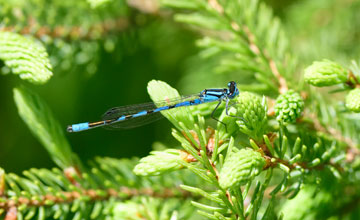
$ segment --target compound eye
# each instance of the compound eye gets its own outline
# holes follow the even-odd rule
[[[230,81],[227,86],[230,87],[231,83]]]

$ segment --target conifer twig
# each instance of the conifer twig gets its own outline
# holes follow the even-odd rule
[[[342,172],[343,170],[339,165],[331,162],[331,161],[317,165],[318,166],[309,167],[307,163],[303,162],[293,163],[295,164],[290,164],[290,162],[286,160],[278,158],[273,158],[266,155],[264,156],[267,162],[264,169],[267,169],[271,167],[273,168],[277,166],[279,164],[285,165],[287,167],[291,170],[293,170],[297,167],[300,167],[304,169],[313,170],[321,170],[327,165],[329,165],[336,168],[337,170]]]
[[[16,201],[9,198],[2,198],[6,200],[5,202],[0,202],[0,208],[4,209],[9,210],[13,207],[17,207],[21,205],[33,206],[38,207],[43,206],[47,206],[50,204],[49,201],[53,203],[59,204],[66,203],[71,203],[75,200],[80,199],[80,197],[87,196],[89,197],[91,201],[107,200],[111,197],[113,197],[124,200],[127,200],[133,197],[140,196],[148,196],[158,198],[180,198],[185,199],[191,197],[196,197],[189,192],[178,188],[177,188],[175,192],[174,188],[165,188],[161,191],[156,191],[151,188],[145,188],[139,189],[131,188],[123,186],[119,189],[110,188],[106,190],[98,189],[85,189],[80,191],[66,191],[56,193],[63,196],[57,196],[52,194],[48,194],[35,199],[24,197],[19,197]],[[121,194],[123,196],[118,196]]]
[[[14,26],[0,27],[0,32],[18,32],[23,35],[31,34],[37,38],[41,38],[44,36],[49,36],[52,38],[71,39],[92,40],[99,39],[110,33],[117,33],[123,31],[128,28],[130,23],[129,19],[124,17],[121,17],[109,20],[98,23],[93,24],[91,27],[86,29],[80,26],[66,26],[60,25],[53,27],[39,26],[37,21],[33,18],[28,18],[28,25],[17,31],[17,28]]]
[[[355,75],[350,69],[349,71],[348,80],[344,83],[347,85],[352,88],[360,88],[360,83],[356,76]]]
[[[308,117],[311,118],[314,128],[319,132],[332,135],[335,139],[346,144],[347,145],[346,152],[346,160],[349,162],[354,161],[355,157],[360,156],[360,151],[357,146],[350,138],[346,137],[343,136],[340,131],[339,131],[334,128],[328,126],[326,129],[321,123],[315,114],[308,114]]]
[[[252,52],[258,56],[262,57],[266,60],[271,71],[274,76],[277,80],[279,84],[279,93],[281,94],[285,93],[288,89],[287,83],[285,78],[281,75],[273,59],[269,56],[265,50],[263,51],[256,45],[255,41],[255,37],[254,35],[246,25],[242,26],[243,33],[244,31],[246,37],[249,44],[249,47]],[[218,0],[208,0],[208,4],[213,8],[220,14],[225,16],[229,21],[231,26],[235,32],[239,32],[240,31],[240,27],[236,22],[231,20],[225,13],[223,7],[216,1]]]

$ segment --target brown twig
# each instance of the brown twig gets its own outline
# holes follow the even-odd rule
[[[266,164],[265,164],[263,169],[267,169],[276,167],[279,164],[285,165],[287,167],[291,170],[296,169],[294,168],[300,167],[304,169],[312,170],[313,169],[319,170],[323,169],[327,165],[329,165],[335,168],[340,172],[343,172],[343,168],[337,164],[336,164],[331,161],[327,161],[329,162],[322,163],[316,166],[309,166],[308,163],[304,162],[297,162],[292,164],[288,161],[283,159],[277,158],[272,155],[271,154],[265,143],[257,143],[257,144],[260,148],[260,152],[265,159],[266,160]],[[273,146],[277,136],[273,133],[269,133],[271,134],[268,134],[270,142]]]
[[[97,23],[88,28],[84,28],[80,26],[64,26],[60,25],[54,27],[40,26],[36,20],[32,18],[29,18],[28,26],[23,27],[21,30],[17,31],[16,26],[0,27],[0,32],[17,32],[24,35],[30,34],[37,38],[41,38],[44,36],[49,36],[53,38],[74,39],[91,40],[95,40],[100,39],[104,36],[110,33],[117,33],[123,31],[129,27],[129,20],[123,16],[118,18],[112,19]]]
[[[356,143],[353,142],[350,138],[346,137],[343,136],[340,131],[339,131],[334,128],[328,126],[325,128],[315,114],[308,114],[307,116],[311,119],[315,130],[319,132],[331,135],[338,141],[345,143],[347,145],[346,152],[346,160],[347,162],[351,162],[358,156],[360,156],[360,151]]]
[[[348,79],[345,83],[347,85],[352,88],[360,88],[360,83],[356,76],[355,75],[351,70],[349,70]]]
[[[156,191],[150,188],[146,188],[138,189],[126,187],[121,187],[117,189],[110,188],[106,190],[98,189],[85,189],[80,192],[78,191],[64,191],[59,193],[63,196],[58,196],[50,194],[45,195],[41,197],[40,195],[38,199],[34,199],[26,197],[20,197],[16,200],[7,197],[5,202],[0,202],[0,207],[9,211],[14,207],[18,207],[21,205],[25,205],[34,207],[47,206],[53,203],[59,204],[66,203],[71,203],[75,200],[80,199],[80,197],[87,196],[89,197],[91,201],[108,200],[111,196],[119,199],[126,200],[138,196],[149,196],[159,198],[184,198],[184,199],[195,196],[189,192],[179,189],[175,190],[166,188],[161,191]]]
[[[208,0],[208,4],[218,12],[219,14],[223,14],[224,12],[224,11],[223,7],[219,4],[217,0]]]
[[[250,50],[255,54],[258,56],[261,56],[265,58],[273,75],[274,75],[277,80],[279,84],[279,93],[281,94],[285,93],[288,89],[287,83],[284,77],[281,75],[275,62],[267,53],[265,50],[263,51],[256,45],[255,40],[255,36],[246,25],[243,25],[242,28],[243,31],[246,35]],[[225,13],[223,7],[216,1],[218,0],[208,0],[208,4],[218,12],[219,14],[224,15]],[[231,27],[237,32],[241,29],[239,25],[234,21],[230,20],[228,17]],[[226,14],[225,17],[227,17]]]
[[[40,38],[44,36],[49,36],[53,38],[73,39],[90,40],[97,40],[102,38],[106,35],[110,33],[117,33],[122,31],[128,28],[130,22],[127,17],[121,17],[110,19],[94,24],[90,28],[85,28],[81,26],[61,25],[53,27],[49,27],[45,25],[41,25],[36,19],[32,17],[28,17],[27,26],[21,28],[21,30],[17,30],[18,27],[12,26],[4,27],[0,27],[0,31],[7,32],[17,32],[24,35],[29,34],[35,37]],[[159,6],[157,0],[127,0],[127,4],[131,7],[136,9],[144,13],[153,14],[158,14],[159,10]]]
[[[244,24],[243,29],[246,34],[248,38],[249,44],[249,46],[253,53],[254,53],[259,56],[261,56],[261,55],[266,59],[271,70],[271,71],[279,83],[279,93],[281,94],[285,93],[288,89],[288,87],[285,79],[280,73],[274,61],[268,54],[265,50],[262,52],[259,47],[255,44],[255,37],[254,35],[247,26],[246,27]]]
[[[291,170],[293,170],[297,167],[300,167],[304,169],[311,170],[320,170],[324,169],[326,165],[329,165],[335,168],[340,172],[343,172],[343,168],[336,164],[330,161],[325,163],[322,163],[316,166],[311,167],[305,162],[301,162],[290,164],[290,162],[289,161],[278,158],[270,157],[266,155],[264,157],[266,160],[266,164],[264,168],[264,169],[273,168],[277,166],[279,164],[285,165],[287,167]]]
[[[17,207],[10,207],[7,211],[4,220],[17,220]]]
[[[279,85],[279,92],[280,94],[284,94],[288,89],[288,87],[285,78],[280,74],[276,65],[274,61],[270,57],[266,56],[269,63],[270,69],[271,69],[274,76],[278,79]]]

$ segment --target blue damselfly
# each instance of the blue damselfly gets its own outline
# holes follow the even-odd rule
[[[150,123],[156,120],[161,116],[160,112],[163,111],[175,108],[197,105],[217,101],[218,103],[210,116],[218,121],[214,116],[214,113],[224,100],[226,103],[226,113],[228,116],[229,101],[239,95],[239,91],[234,81],[230,81],[227,86],[229,88],[219,89],[205,89],[197,95],[187,96],[173,100],[168,100],[157,102],[134,105],[111,108],[104,114],[101,121],[80,123],[67,126],[67,132],[78,132],[98,127],[119,128],[131,128]]]

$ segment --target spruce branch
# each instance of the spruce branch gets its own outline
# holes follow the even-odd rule
[[[287,84],[285,79],[280,73],[274,60],[269,56],[265,50],[263,51],[256,45],[255,40],[255,36],[251,31],[247,25],[244,25],[240,26],[236,21],[232,20],[231,20],[222,7],[216,0],[210,0],[208,1],[210,5],[210,6],[214,8],[219,14],[224,14],[233,29],[233,31],[238,32],[242,29],[242,37],[245,37],[245,40],[249,42],[249,47],[254,54],[260,57],[263,57],[267,62],[270,68],[272,73],[277,80],[278,80],[279,86],[279,93],[282,94],[288,90]]]
[[[284,181],[280,183],[272,193],[273,196],[278,192],[286,192],[292,199],[299,191],[303,181],[304,175],[312,171],[327,169],[331,170],[335,177],[340,178],[344,170],[336,161],[329,160],[330,156],[334,156],[334,148],[326,149],[320,149],[320,143],[316,143],[313,147],[301,146],[301,139],[297,138],[293,147],[289,146],[288,137],[282,130],[286,128],[284,126],[280,130],[281,137],[277,139],[275,134],[263,135],[263,140],[259,138],[256,142],[250,139],[250,144],[255,150],[248,149],[249,153],[257,153],[254,151],[260,151],[258,154],[259,161],[264,161],[258,165],[251,165],[252,163],[239,164],[243,155],[242,151],[233,146],[233,139],[231,138],[228,146],[225,161],[220,159],[225,155],[219,153],[226,149],[221,146],[210,151],[208,145],[211,136],[206,136],[202,118],[198,117],[199,125],[190,126],[195,130],[190,130],[181,122],[174,122],[175,126],[179,127],[180,133],[174,132],[176,138],[180,141],[190,157],[183,157],[182,160],[177,160],[182,166],[189,169],[208,183],[213,184],[220,189],[220,198],[228,209],[237,217],[246,216],[252,213],[251,216],[257,216],[258,202],[263,195],[267,184],[259,185],[251,204],[245,212],[241,206],[236,205],[239,199],[244,200],[244,198],[239,198],[239,193],[235,193],[238,187],[235,183],[235,191],[225,189],[230,187],[222,182],[228,179],[235,180],[230,182],[238,182],[238,177],[242,177],[241,173],[251,172],[252,169],[256,170],[253,175],[244,175],[251,178],[243,181],[240,179],[241,184],[249,184],[254,176],[258,175],[261,170],[279,168],[285,173],[284,177]],[[266,115],[266,105],[256,101],[252,104],[246,104],[238,111],[245,111],[246,108],[253,108],[253,115]],[[300,107],[300,112],[304,104],[302,98],[297,94],[290,90],[287,100],[303,103],[295,106],[289,105],[296,109]],[[292,172],[300,172],[301,179],[291,185],[289,181]],[[152,98],[156,93],[155,84],[149,84],[149,91]],[[153,160],[149,167],[156,167],[162,164],[159,159]],[[215,216],[215,209],[211,209],[214,213],[199,212],[211,219]],[[163,92],[167,92],[171,94],[173,89],[162,84],[158,84],[164,89]],[[167,113],[166,118],[174,119],[176,112],[172,110]],[[226,137],[226,132],[222,131],[224,128],[218,124],[219,133],[222,137]],[[196,203],[195,206],[202,209],[208,209],[208,206]],[[244,158],[250,161],[256,161],[254,156],[246,156],[245,154]],[[237,156],[232,160],[229,159],[233,150]],[[218,159],[221,165],[221,170],[217,172]],[[180,120],[189,120],[184,115]],[[227,170],[230,164],[237,164]],[[253,122],[261,120],[261,117],[253,120]],[[235,106],[243,101],[239,101],[235,102]],[[233,135],[237,133],[234,126],[235,132],[231,131]],[[197,167],[196,163],[204,167]],[[229,174],[224,175],[226,169]],[[245,93],[244,97],[251,96]],[[181,133],[184,137],[184,138],[179,137]],[[291,98],[295,94],[297,98]],[[255,97],[248,99],[253,101]],[[297,112],[298,118],[301,114]],[[288,154],[289,147],[291,154]],[[257,194],[260,190],[261,194]]]
[[[338,130],[330,126],[324,127],[317,116],[314,114],[306,114],[305,118],[306,117],[309,117],[311,120],[310,124],[311,123],[313,127],[319,134],[323,133],[324,134],[331,135],[331,139],[332,138],[338,141],[346,144],[346,149],[347,155],[346,157],[349,162],[353,161],[356,157],[360,156],[360,151],[357,144],[350,138],[346,137]]]
[[[164,191],[155,191],[151,188],[134,189],[127,187],[122,187],[118,189],[111,188],[104,190],[100,188],[82,190],[79,193],[79,190],[71,191],[60,191],[55,193],[62,196],[53,195],[51,190],[48,194],[42,195],[32,199],[27,196],[14,198],[2,199],[0,205],[0,209],[5,209],[7,210],[13,207],[18,207],[25,206],[29,208],[34,207],[41,207],[52,206],[55,204],[64,204],[73,203],[77,200],[84,199],[85,196],[88,202],[105,201],[110,199],[110,197],[121,200],[128,200],[134,197],[143,196],[147,196],[155,198],[176,198],[185,199],[188,197],[192,197],[189,192],[180,190],[176,192],[173,188],[165,189],[167,188],[161,189]],[[14,175],[13,173],[8,175]],[[15,176],[12,178],[16,178]]]
[[[353,89],[348,93],[346,99],[346,107],[350,110],[356,112],[357,110],[357,98],[356,92],[357,92],[359,72],[358,71],[357,65],[354,61],[352,67],[348,69],[332,61],[324,60],[320,62],[319,61],[315,62],[305,70],[305,80],[309,83],[315,86],[326,86],[339,84],[343,84],[344,87],[349,87]],[[310,114],[307,110],[304,118],[310,118],[309,122],[316,131],[320,134],[325,134],[330,138],[345,144],[346,148],[345,147],[347,161],[351,163],[359,154],[358,144],[350,138],[345,136],[342,131],[336,128],[338,125],[347,121],[346,119],[339,120],[339,122],[333,125],[328,124],[324,127],[320,117],[315,114]],[[326,107],[322,105],[321,109],[326,109]],[[324,110],[321,112],[325,112]]]
[[[280,73],[274,60],[267,54],[266,50],[262,52],[256,44],[254,39],[255,37],[253,33],[251,33],[251,32],[247,26],[243,26],[244,31],[247,36],[249,43],[250,48],[253,52],[255,54],[258,56],[261,56],[267,61],[272,73],[277,80],[278,80],[279,86],[279,93],[281,94],[285,93],[288,89],[287,83],[285,79]],[[232,25],[235,31],[239,29],[235,22]]]
[[[46,17],[41,15],[46,14],[51,17],[56,15],[57,11],[48,11],[35,5],[30,4],[21,8],[9,3],[4,5],[10,9],[22,11],[15,15],[14,22],[12,22],[13,15],[9,15],[6,21],[0,27],[0,32],[14,32],[23,35],[30,35],[41,40],[49,38],[53,39],[57,38],[71,42],[75,40],[88,41],[100,40],[106,38],[110,38],[128,29],[131,25],[135,25],[139,23],[127,12],[133,8],[146,13],[157,14],[158,10],[156,0],[149,0],[143,3],[141,0],[132,0],[124,1],[119,4],[115,1],[111,0],[89,0],[72,4],[64,5],[60,2],[53,2],[53,4],[71,12],[57,22],[50,22]],[[37,13],[34,13],[31,9],[35,6]],[[20,20],[24,22],[17,22]],[[42,4],[37,2],[37,4]]]
[[[163,113],[177,128],[180,132],[174,130],[173,135],[181,144],[186,152],[181,157],[180,151],[167,150],[162,152],[154,152],[150,155],[140,160],[140,163],[136,166],[135,171],[138,175],[158,175],[171,170],[175,167],[178,169],[183,167],[188,169],[205,181],[217,188],[219,193],[218,197],[221,207],[217,208],[203,204],[193,203],[193,205],[208,212],[200,211],[198,213],[209,218],[214,218],[220,214],[225,217],[224,213],[229,210],[235,218],[245,219],[244,200],[241,191],[240,186],[252,182],[253,178],[261,173],[261,171],[265,165],[265,160],[261,154],[251,149],[236,150],[233,137],[226,131],[224,126],[219,123],[218,126],[219,131],[214,131],[209,128],[205,129],[204,120],[200,115],[196,124],[191,124],[185,121],[193,121],[191,112],[187,112],[188,116],[182,113],[184,111],[191,111],[191,108],[185,110],[173,109]],[[241,114],[248,121],[242,126],[261,131],[258,135],[263,132],[264,128],[254,125],[266,117],[266,106],[264,100],[252,94],[244,93],[240,99],[234,101],[235,105],[241,103],[249,109]],[[162,94],[170,94],[172,98],[179,97],[178,92],[161,81],[151,81],[148,86],[149,93],[153,100],[172,100]],[[237,126],[233,127],[231,124],[236,122],[238,119],[227,116],[223,113],[221,119],[230,123],[230,133],[236,132]],[[251,215],[256,217],[261,199],[254,199],[254,208]],[[265,182],[257,196],[263,197],[266,186]],[[184,188],[193,192],[200,192],[198,188],[194,188]],[[241,112],[245,110],[239,107],[234,107],[230,112],[234,110]],[[225,148],[227,150],[225,161],[221,162],[221,158],[223,158]],[[221,141],[230,136],[229,143]],[[219,161],[221,165],[220,172],[218,165]],[[155,155],[163,155],[162,159]],[[201,194],[206,194],[202,190]],[[173,120],[176,118],[181,121]],[[171,151],[173,154],[167,154]],[[222,208],[225,205],[227,209]],[[211,215],[208,211],[212,211]],[[189,127],[194,130],[189,130]]]
[[[284,65],[289,58],[286,53],[288,47],[286,39],[280,27],[280,22],[272,16],[271,12],[264,4],[257,1],[247,1],[240,3],[229,1],[203,1],[199,0],[192,4],[185,2],[162,0],[163,5],[176,8],[192,9],[193,13],[175,14],[176,20],[194,25],[204,30],[204,34],[208,30],[213,30],[215,34],[203,38],[198,44],[201,47],[205,48],[204,54],[210,53],[209,57],[221,53],[219,71],[227,71],[242,70],[256,72],[255,77],[260,83],[271,89],[282,94],[288,90],[288,84],[286,77],[291,70],[291,65],[287,66]],[[269,81],[268,78],[275,79]],[[268,28],[273,26],[273,29]],[[278,44],[278,47],[274,46]]]
[[[230,101],[228,110],[219,105],[220,122],[211,127],[205,117],[213,111],[211,104],[185,108],[177,108],[161,112],[173,125],[172,134],[182,149],[169,149],[152,151],[149,155],[136,162],[131,161],[108,158],[96,158],[89,167],[83,166],[72,152],[60,126],[43,100],[25,88],[14,88],[14,96],[20,115],[33,133],[46,148],[55,162],[62,169],[32,169],[25,171],[23,177],[0,170],[0,212],[6,215],[5,219],[60,218],[88,219],[107,218],[112,215],[116,219],[183,219],[182,212],[195,213],[190,204],[197,209],[198,214],[210,219],[282,219],[282,215],[274,212],[280,209],[288,219],[329,217],[334,214],[324,211],[320,207],[334,207],[334,213],[351,212],[354,208],[350,203],[358,204],[359,196],[358,175],[359,170],[358,119],[355,114],[349,114],[330,102],[323,96],[312,90],[300,91],[303,82],[293,77],[295,62],[288,54],[288,45],[279,22],[265,4],[256,1],[178,0],[164,0],[165,5],[185,9],[185,13],[175,15],[176,20],[188,23],[197,28],[206,36],[198,42],[204,57],[216,56],[219,71],[241,73],[258,82],[255,87],[264,93],[259,96],[249,92],[241,91],[240,96]],[[345,106],[353,112],[359,111],[359,71],[344,67],[332,61],[313,62],[305,71],[304,80],[315,86],[338,85],[342,91],[349,90]],[[190,100],[190,97],[181,97],[179,92],[163,82],[154,80],[148,83],[148,91],[153,101],[169,105],[178,101]],[[73,35],[62,32],[57,38],[63,39],[69,36],[83,42],[89,33],[96,39],[104,38],[116,27],[111,26],[111,31],[84,29],[75,30]],[[93,1],[93,9],[100,10],[111,5],[114,1],[107,0]],[[40,32],[53,33],[50,29],[43,28]],[[99,24],[94,19],[89,24]]]
[[[1,168],[0,173],[0,185],[2,194],[0,196],[0,208],[8,217],[14,213],[18,216],[28,216],[29,219],[36,215],[40,219],[44,219],[42,215],[53,216],[56,220],[60,215],[65,216],[71,211],[86,218],[91,216],[92,219],[100,218],[104,216],[111,215],[111,211],[106,211],[106,207],[111,210],[111,207],[122,202],[137,201],[138,198],[149,197],[165,200],[182,200],[193,199],[197,201],[198,197],[188,192],[169,184],[175,175],[169,174],[169,177],[141,179],[137,178],[131,172],[135,161],[119,160],[111,158],[96,158],[95,163],[90,167],[89,172],[80,173],[83,179],[78,179],[75,183],[68,179],[65,173],[56,168],[51,170],[43,169],[31,169],[24,172],[24,178],[12,173],[5,173]],[[187,178],[194,180],[189,173],[182,172],[185,184]],[[160,182],[168,183],[159,187],[155,187],[148,183],[156,184]],[[89,208],[83,209],[86,204]],[[141,213],[139,208],[136,210]]]
[[[72,26],[68,25],[60,25],[52,27],[42,26],[36,21],[33,19],[28,19],[32,22],[28,22],[28,25],[23,27],[19,30],[19,28],[14,26],[10,26],[0,27],[0,32],[16,32],[22,35],[31,35],[36,38],[42,39],[49,36],[52,40],[57,38],[68,41],[75,40],[89,41],[102,39],[107,36],[125,31],[129,26],[129,19],[125,17],[120,17],[98,22],[93,24],[89,27],[78,26],[76,25]]]

